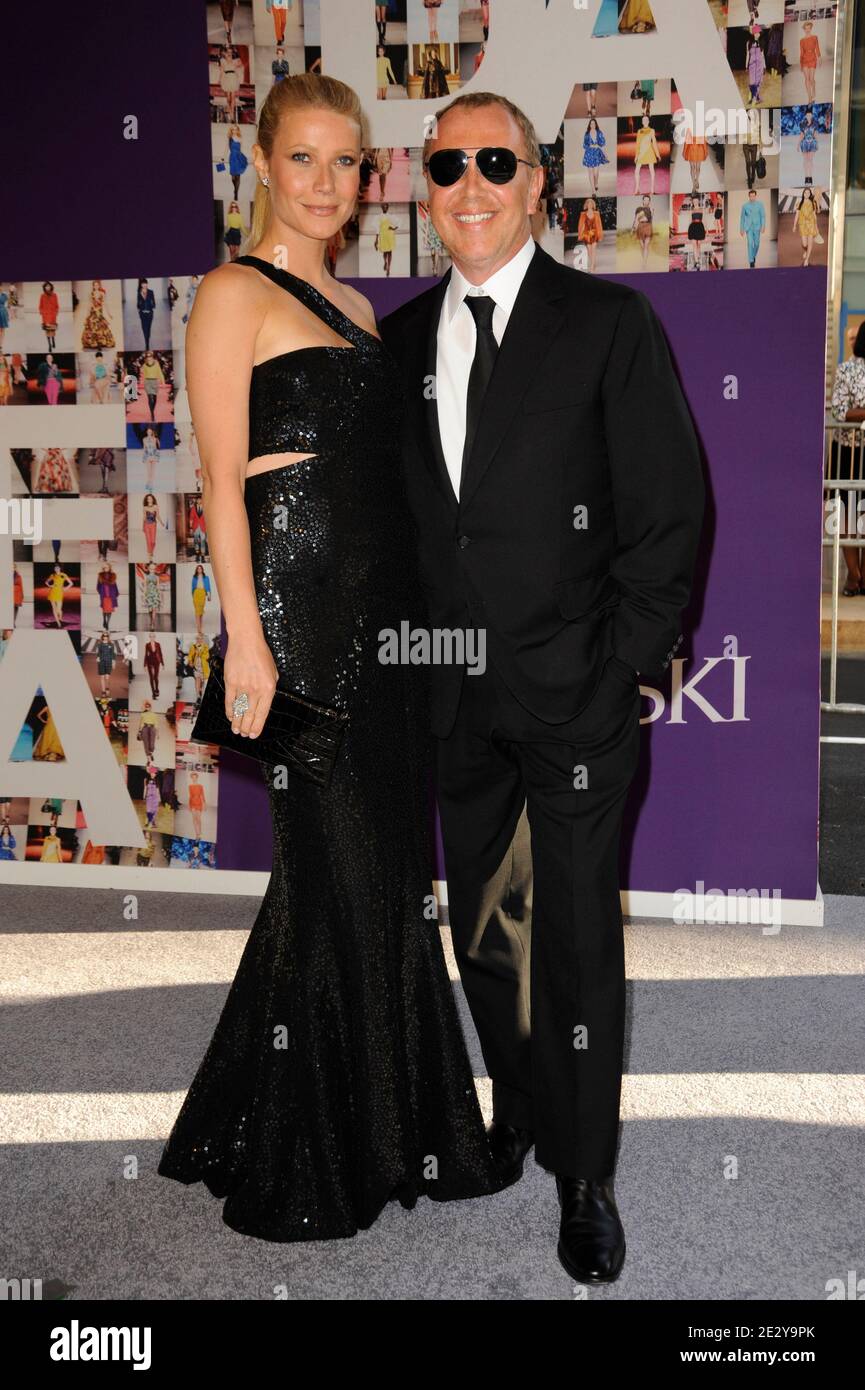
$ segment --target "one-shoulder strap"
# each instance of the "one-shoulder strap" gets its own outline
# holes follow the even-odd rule
[[[356,343],[371,336],[339,309],[324,295],[308,282],[262,258],[251,255],[243,255],[236,258],[235,264],[248,264],[253,266],[300,301],[338,334],[350,342]]]

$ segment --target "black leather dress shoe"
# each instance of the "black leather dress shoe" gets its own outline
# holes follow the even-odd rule
[[[522,1176],[524,1160],[534,1143],[533,1131],[494,1121],[486,1131],[490,1148],[497,1167],[502,1174],[510,1182],[515,1182]]]
[[[625,1235],[612,1192],[612,1179],[596,1180],[556,1175],[556,1183],[561,1212],[560,1233],[557,1252],[564,1269],[578,1282],[588,1284],[614,1282],[618,1277],[625,1258]]]

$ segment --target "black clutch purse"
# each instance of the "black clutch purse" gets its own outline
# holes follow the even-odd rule
[[[256,739],[235,734],[225,710],[225,685],[223,657],[214,651],[210,659],[210,671],[190,738],[193,742],[219,745],[269,766],[284,765],[292,773],[321,786],[328,786],[349,714],[313,701],[291,690],[279,680],[262,731]]]

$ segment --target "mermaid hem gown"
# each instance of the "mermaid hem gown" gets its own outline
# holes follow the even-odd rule
[[[200,1181],[223,1202],[222,1220],[240,1233],[282,1242],[347,1237],[371,1225],[390,1199],[412,1208],[421,1194],[440,1201],[481,1196],[502,1187],[490,1154],[436,922],[428,918],[431,889],[428,722],[423,668],[379,661],[380,633],[426,622],[399,459],[401,396],[398,373],[386,349],[307,283],[253,256],[239,257],[303,302],[347,344],[285,352],[252,368],[249,458],[285,451],[313,453],[315,457],[249,476],[244,484],[254,578],[264,633],[280,673],[300,692],[348,710],[349,721],[328,789],[294,777],[278,781],[262,766],[273,823],[273,871],[213,1036],[164,1147],[157,1172],[187,1184]]]

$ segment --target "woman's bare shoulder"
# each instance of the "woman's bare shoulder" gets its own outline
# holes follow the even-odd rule
[[[193,336],[217,328],[230,335],[233,342],[238,345],[245,340],[253,341],[266,314],[268,286],[254,268],[226,262],[206,272],[197,290],[189,321]]]
[[[267,284],[255,267],[242,265],[228,261],[207,272],[203,277],[197,290],[194,308],[203,297],[207,302],[233,304],[249,303],[252,297],[261,298],[267,293]]]

